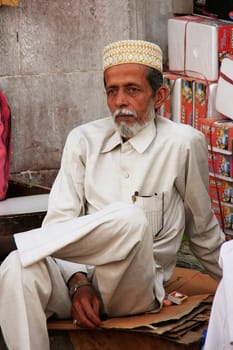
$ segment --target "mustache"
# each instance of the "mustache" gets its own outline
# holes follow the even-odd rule
[[[113,118],[115,118],[122,114],[130,116],[132,116],[136,119],[138,117],[136,112],[130,110],[126,108],[119,108],[121,109],[117,109],[113,114]]]

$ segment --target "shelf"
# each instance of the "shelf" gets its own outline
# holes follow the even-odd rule
[[[227,155],[232,155],[232,151],[226,150],[220,148],[214,147],[212,147],[208,145],[208,150],[218,153],[224,154]]]
[[[210,176],[224,180],[229,182],[233,182],[233,178],[221,175],[215,174],[211,172],[209,172],[209,176]]]

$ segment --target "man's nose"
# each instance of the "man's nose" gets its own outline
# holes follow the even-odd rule
[[[128,101],[127,96],[125,92],[121,90],[120,89],[117,93],[115,101],[115,103],[118,108],[121,107],[126,106],[128,105]]]

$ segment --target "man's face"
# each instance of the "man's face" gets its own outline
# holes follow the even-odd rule
[[[107,99],[108,106],[113,116],[116,125],[123,137],[128,138],[133,136],[148,124],[148,123],[154,116],[155,101],[156,97],[152,97],[152,89],[146,77],[147,71],[146,66],[139,64],[122,64],[106,69],[104,77],[105,79]]]

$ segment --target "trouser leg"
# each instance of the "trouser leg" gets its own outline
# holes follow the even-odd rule
[[[134,314],[144,312],[153,309],[155,305],[155,299],[153,289],[154,284],[155,266],[153,258],[153,246],[152,235],[143,211],[138,207],[128,206],[119,207],[114,211],[107,221],[96,227],[80,240],[72,243],[55,253],[56,257],[78,262],[95,265],[95,272],[93,282],[100,294],[103,302],[105,312],[110,316],[116,316]]]
[[[233,347],[230,343],[230,339],[229,335],[227,319],[226,302],[225,298],[223,285],[223,281],[221,281],[217,289],[214,299],[211,311],[210,319],[207,332],[206,342],[204,348],[206,350],[229,350],[233,349]]]
[[[0,268],[0,324],[4,338],[9,350],[49,350],[49,342],[46,318],[56,312],[60,317],[69,317],[70,313],[70,301],[65,283],[54,261],[50,258],[22,269],[17,250],[8,256],[2,264]]]
[[[27,239],[24,246],[25,234],[20,234],[17,240],[17,244],[21,254],[22,263],[27,264],[38,256],[40,257],[49,252],[56,257],[78,263],[93,265],[96,267],[95,278],[95,282],[101,294],[106,312],[112,316],[142,312],[152,308],[154,298],[153,291],[155,268],[153,259],[152,248],[153,242],[151,233],[143,210],[132,204],[120,203],[115,203],[96,213],[57,224],[51,224],[41,229],[33,230],[26,234]]]

